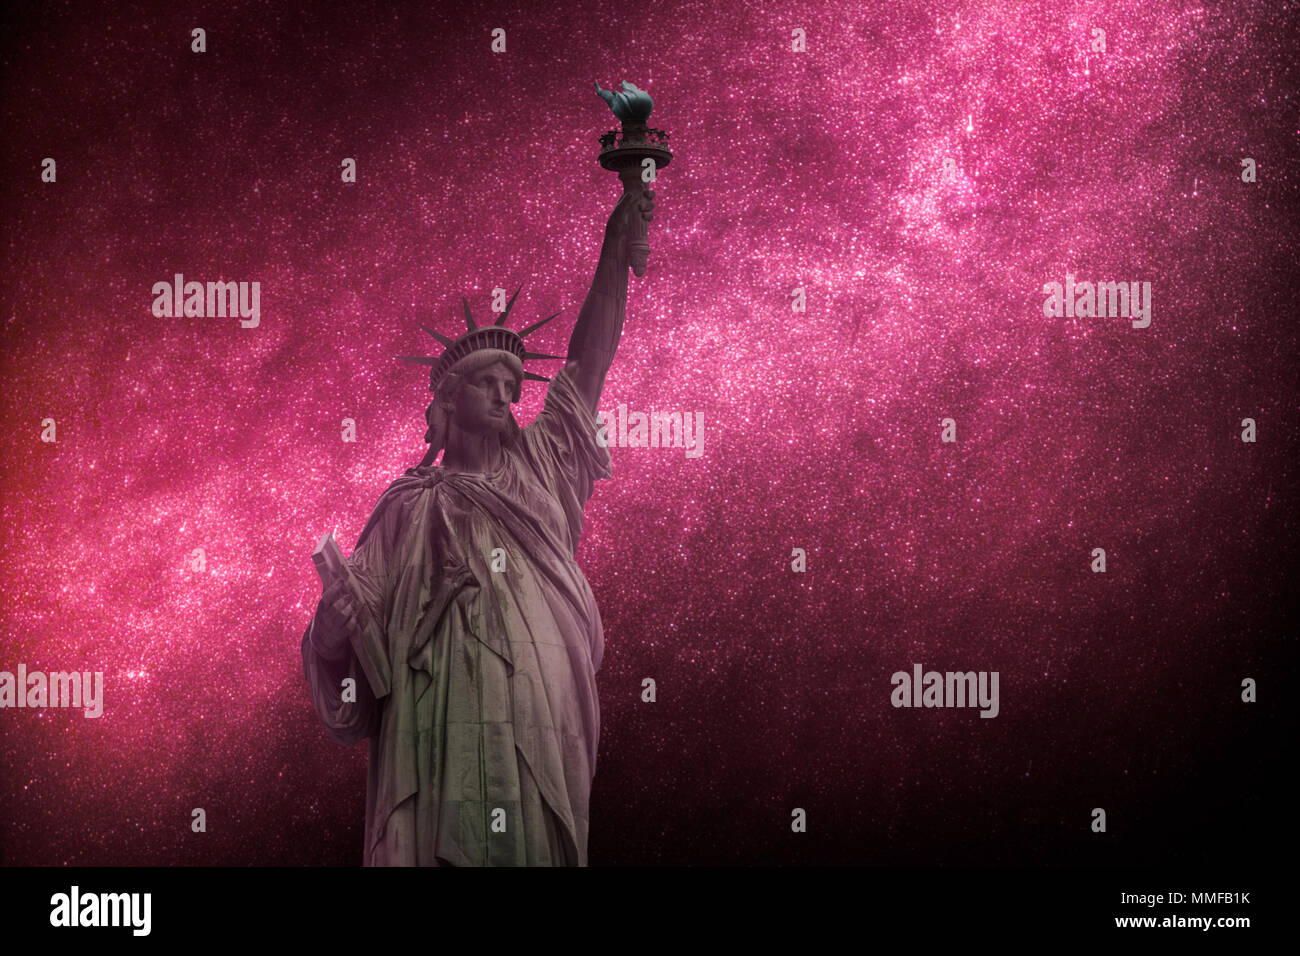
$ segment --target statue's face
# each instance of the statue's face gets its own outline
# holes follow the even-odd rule
[[[517,380],[512,370],[503,363],[495,363],[467,375],[454,400],[455,408],[451,418],[457,427],[474,434],[482,434],[494,432],[504,433],[508,425],[511,402],[517,387]]]

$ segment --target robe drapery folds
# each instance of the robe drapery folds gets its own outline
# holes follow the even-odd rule
[[[593,481],[611,476],[609,452],[596,439],[598,425],[563,369],[550,382],[543,410],[504,453],[502,469],[493,474],[446,473],[439,465],[408,469],[381,497],[347,562],[360,591],[362,633],[350,635],[350,653],[333,662],[318,654],[310,625],[302,643],[304,669],[317,712],[331,738],[346,745],[369,737],[364,863],[368,865],[586,865],[589,795],[596,764],[600,720],[595,678],[603,652],[603,629],[591,589],[574,558]],[[343,702],[343,680],[354,678],[357,701]],[[495,549],[504,551],[504,570],[493,571]]]

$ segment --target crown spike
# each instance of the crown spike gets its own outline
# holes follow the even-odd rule
[[[525,283],[521,283],[507,303],[503,312],[491,324],[479,325],[475,322],[467,298],[461,295],[467,331],[456,337],[450,337],[425,324],[421,324],[421,329],[437,340],[445,348],[440,356],[420,356],[398,355],[398,359],[430,367],[430,391],[436,394],[451,369],[460,361],[479,350],[488,349],[501,349],[516,356],[520,361],[540,359],[562,361],[564,356],[528,351],[521,338],[535,331],[562,313],[558,311],[518,332],[505,327],[509,315],[520,294]],[[529,371],[523,371],[523,377],[532,381],[551,382],[551,378]]]
[[[559,315],[563,310],[560,311],[539,321],[516,334],[522,338],[541,327]]]
[[[509,301],[505,309],[497,319],[494,325],[503,326],[516,299],[522,289],[522,282],[520,286],[516,291]]]
[[[433,337],[445,347],[450,347],[454,340],[440,333],[429,327],[422,324],[421,328]]]

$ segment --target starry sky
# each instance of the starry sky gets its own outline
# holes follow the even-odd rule
[[[34,2],[0,33],[2,395],[0,411],[0,669],[103,671],[104,717],[57,709],[0,711],[0,864],[359,864],[366,750],[334,745],[315,721],[298,647],[321,590],[309,554],[326,529],[350,552],[380,493],[423,455],[428,372],[393,357],[436,349],[419,324],[457,335],[461,295],[486,316],[493,289],[522,287],[513,328],[563,309],[528,345],[563,355],[619,185],[596,161],[597,137],[617,123],[593,88],[630,80],[649,92],[676,157],[658,179],[648,273],[631,279],[624,336],[601,406],[702,412],[706,450],[611,448],[614,477],[596,485],[578,555],[605,621],[600,757],[592,793],[591,864],[771,863],[1054,864],[1193,862],[1267,850],[1275,835],[1286,686],[1295,679],[1297,134],[1296,6],[1267,0],[1233,3],[1115,2],[542,4],[538,5],[119,4],[99,13]],[[891,673],[924,668],[999,672],[1001,713],[891,707]],[[152,286],[179,273],[198,281],[260,281],[261,321],[152,315]],[[1044,283],[1083,280],[1152,282],[1151,327],[1116,318],[1044,317]],[[540,410],[545,385],[526,382],[516,416],[525,424]],[[1107,810],[1108,833],[1089,832],[1093,807]],[[1258,703],[1240,701],[1245,677],[1259,681]],[[206,809],[207,833],[190,832],[193,807]],[[792,809],[807,811],[808,833],[791,833]],[[1242,419],[1257,421],[1258,442],[1240,441]],[[792,549],[807,549],[807,572],[791,571]],[[191,52],[192,28],[206,29],[206,53]],[[1106,549],[1106,573],[1090,571],[1093,548]],[[940,442],[942,419],[956,421],[957,442]]]

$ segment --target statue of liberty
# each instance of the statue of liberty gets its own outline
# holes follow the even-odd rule
[[[644,274],[654,193],[644,185],[636,158],[656,147],[642,147],[650,97],[627,83],[616,97],[625,129],[622,145],[601,139],[607,153],[633,155],[601,164],[618,171],[624,192],[608,220],[593,282],[574,327],[563,366],[549,383],[542,412],[522,429],[511,412],[524,379],[548,380],[523,368],[523,361],[548,357],[526,350],[523,338],[556,316],[552,315],[516,333],[505,326],[518,290],[493,325],[478,326],[465,302],[466,331],[455,340],[425,327],[446,349],[438,357],[399,357],[429,365],[432,400],[426,411],[428,453],[385,490],[346,561],[328,534],[315,556],[327,586],[301,644],[304,669],[316,712],[330,736],[343,745],[370,740],[363,859],[365,865],[587,865],[590,791],[598,754],[599,710],[595,679],[604,648],[601,621],[590,587],[574,558],[593,482],[611,476],[609,452],[597,436],[596,408],[623,328],[629,269]]]

